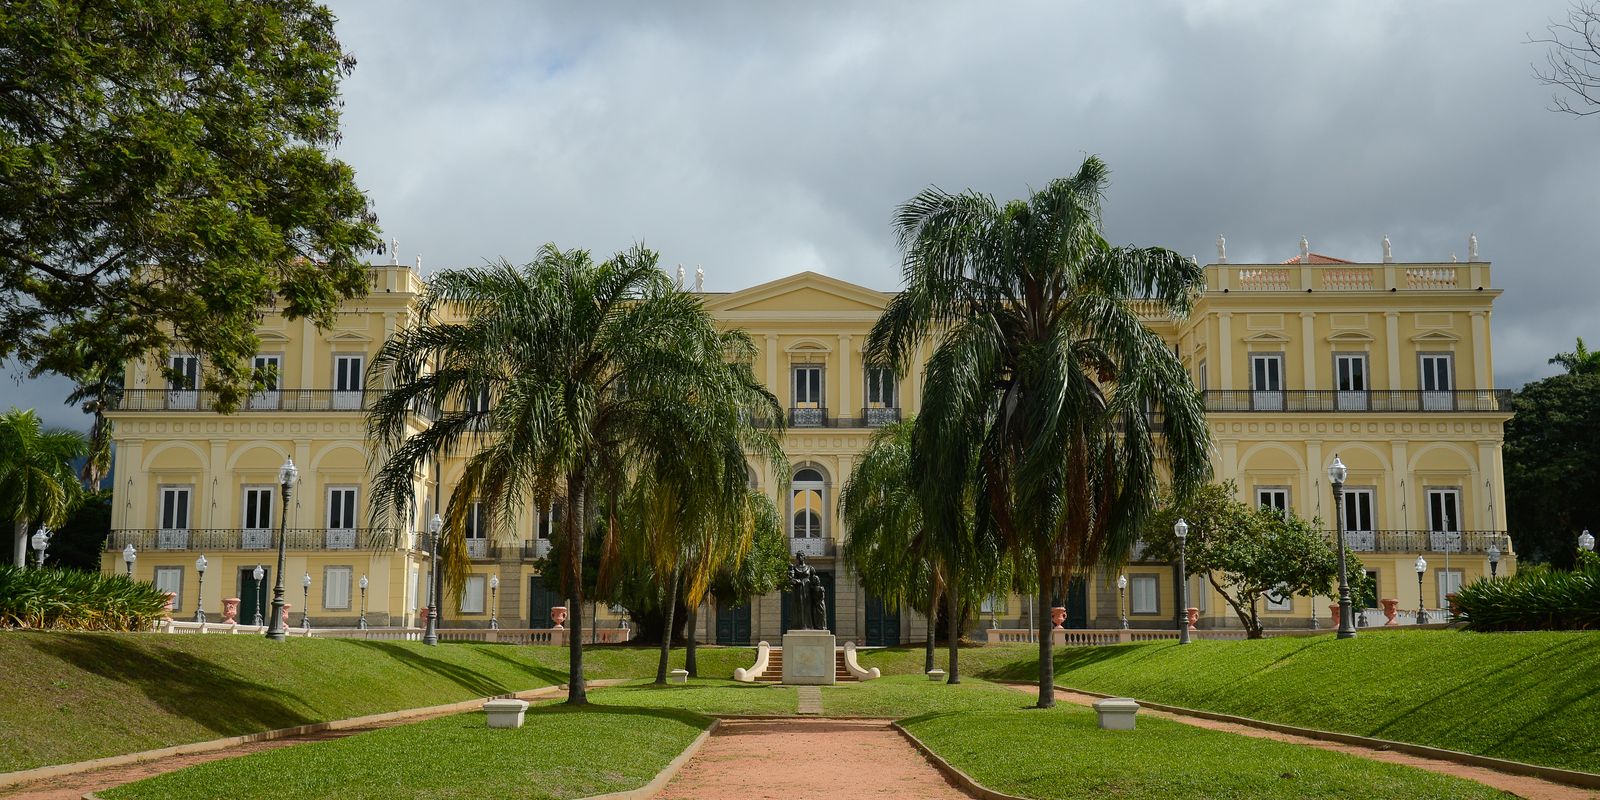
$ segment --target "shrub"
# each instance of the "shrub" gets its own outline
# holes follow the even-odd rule
[[[149,583],[135,581],[120,575],[108,575],[52,568],[22,570],[12,566],[0,566],[0,628],[18,628],[117,631],[149,629],[162,615],[168,598]]]
[[[1589,554],[1591,558],[1580,560],[1578,569],[1569,572],[1549,569],[1524,570],[1511,577],[1479,580],[1462,587],[1455,598],[1461,617],[1468,629],[1479,631],[1578,630],[1600,629],[1600,560]]]

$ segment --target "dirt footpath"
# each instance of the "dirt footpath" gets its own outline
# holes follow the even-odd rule
[[[950,783],[885,720],[780,719],[776,720],[724,720],[701,748],[657,797],[666,800],[770,800],[855,798],[914,798],[932,800],[965,800],[969,796]]]

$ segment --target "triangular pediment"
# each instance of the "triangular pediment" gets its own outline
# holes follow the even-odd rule
[[[1243,337],[1243,341],[1253,343],[1285,343],[1290,341],[1289,337],[1281,333],[1274,331],[1263,331],[1249,336]]]
[[[1365,332],[1352,330],[1337,332],[1332,334],[1327,337],[1327,341],[1337,343],[1342,342],[1349,343],[1362,342],[1362,343],[1375,341],[1373,336]]]
[[[327,335],[324,340],[333,343],[369,343],[373,340],[365,335],[352,331],[344,330],[346,331],[337,331]]]
[[[269,329],[257,330],[257,337],[263,343],[270,343],[279,344],[289,342],[289,337],[280,331]]]
[[[881,312],[892,295],[810,271],[806,271],[738,291],[707,298],[706,307],[714,313],[737,312],[808,312],[815,313],[838,312]]]
[[[1437,330],[1430,330],[1410,337],[1410,341],[1417,343],[1452,343],[1460,341],[1460,337],[1454,334],[1445,331]]]

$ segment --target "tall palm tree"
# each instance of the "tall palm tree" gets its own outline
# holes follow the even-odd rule
[[[1550,359],[1548,363],[1560,365],[1571,375],[1583,375],[1600,374],[1600,351],[1592,351],[1587,348],[1583,338],[1577,337],[1575,351],[1568,353],[1560,353]]]
[[[29,527],[33,524],[54,527],[63,523],[82,498],[83,492],[71,465],[71,461],[85,454],[87,448],[83,435],[75,431],[60,429],[44,430],[40,419],[32,409],[20,410],[14,407],[0,417],[0,508],[9,511],[13,525],[15,566],[25,567]]]
[[[664,419],[682,419],[706,380],[707,347],[724,345],[698,297],[675,290],[651,251],[637,246],[596,265],[586,250],[560,250],[547,243],[532,262],[519,268],[503,261],[480,268],[445,271],[432,278],[419,303],[417,317],[382,346],[368,376],[369,385],[384,390],[368,415],[369,434],[378,445],[373,515],[392,524],[411,519],[416,473],[434,455],[468,443],[475,448],[448,500],[444,576],[458,587],[466,564],[461,533],[471,502],[482,502],[489,531],[503,531],[530,506],[545,508],[557,494],[566,500],[559,546],[572,630],[582,631],[584,532],[590,521],[589,500],[614,468],[603,460],[623,456],[643,464],[662,443],[655,434]],[[569,641],[569,704],[586,704],[581,635]],[[413,426],[412,407],[420,403],[447,410],[420,431]],[[472,403],[487,391],[490,404]]]
[[[1026,199],[1001,204],[986,195],[929,188],[899,207],[896,217],[906,288],[890,302],[871,333],[866,356],[901,371],[909,366],[919,341],[936,336],[937,348],[927,364],[913,451],[913,470],[920,483],[925,507],[952,519],[959,512],[956,488],[971,479],[977,487],[976,529],[997,532],[1018,566],[1031,561],[1037,572],[1040,607],[1049,608],[1056,577],[1084,574],[1097,563],[1125,561],[1157,499],[1157,451],[1165,455],[1175,489],[1184,496],[1209,476],[1203,406],[1181,363],[1164,342],[1141,324],[1129,300],[1155,298],[1176,316],[1186,315],[1204,278],[1200,266],[1168,249],[1111,246],[1101,234],[1101,204],[1108,177],[1105,163],[1091,155],[1073,176],[1052,181]],[[1054,706],[1052,646],[1049,624],[1039,616],[1039,707]],[[1157,436],[1153,412],[1165,414],[1164,436]]]

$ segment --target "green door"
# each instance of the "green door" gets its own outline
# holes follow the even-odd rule
[[[833,572],[816,571],[820,577],[824,590],[827,624],[827,630],[836,632],[836,607],[835,582]],[[782,631],[787,632],[791,625],[792,593],[786,590],[782,595],[782,608],[781,625]]]
[[[256,617],[258,609],[261,615],[260,624],[271,624],[267,617],[270,606],[269,594],[272,579],[270,568],[263,568],[264,577],[259,583],[253,578],[254,566],[239,569],[238,595],[240,599],[239,624],[251,625],[258,624]]]
[[[715,643],[719,645],[729,645],[746,646],[750,645],[751,629],[751,610],[749,602],[739,606],[731,608],[718,604],[716,612]]]
[[[555,592],[546,588],[541,576],[531,576],[529,580],[529,628],[550,628],[552,624],[550,613],[552,607],[564,604],[564,599]]]
[[[866,605],[866,627],[865,640],[866,646],[894,646],[900,644],[900,620],[898,608],[892,608],[876,597],[868,595]]]
[[[1067,616],[1065,626],[1070,629],[1084,629],[1088,627],[1087,590],[1086,580],[1081,577],[1074,577],[1069,581],[1068,586],[1066,609]]]

